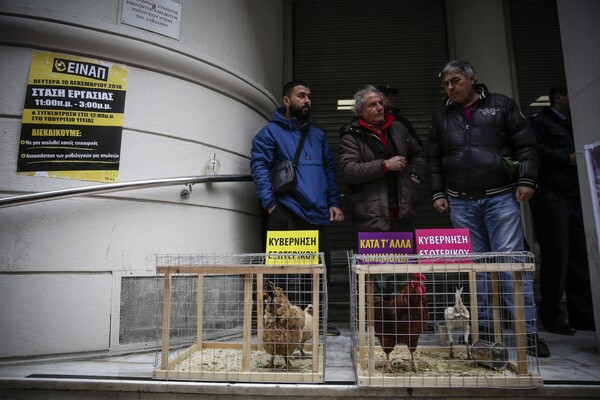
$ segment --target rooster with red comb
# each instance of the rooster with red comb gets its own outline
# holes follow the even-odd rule
[[[426,289],[423,283],[427,280],[423,274],[415,272],[411,281],[402,287],[397,295],[390,300],[381,300],[376,302],[374,306],[375,324],[375,334],[385,354],[386,359],[385,366],[385,372],[394,372],[390,360],[390,354],[397,344],[406,344],[410,352],[410,367],[412,371],[419,372],[413,355],[417,347],[420,335],[426,329],[429,318],[428,305],[426,294]]]

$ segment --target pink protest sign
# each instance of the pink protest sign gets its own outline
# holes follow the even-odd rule
[[[406,257],[400,255],[414,254],[413,232],[358,232],[358,254],[365,255],[370,255],[374,257],[369,257],[371,263],[393,263],[405,261]]]
[[[417,254],[422,255],[461,255],[468,254],[472,252],[469,229],[463,228],[458,228],[456,229],[419,229],[415,231],[415,237]]]

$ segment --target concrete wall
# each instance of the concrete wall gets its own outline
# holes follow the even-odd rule
[[[565,67],[573,124],[577,157],[577,161],[584,213],[584,217],[592,293],[594,304],[596,327],[600,322],[600,293],[596,289],[600,284],[600,253],[597,233],[588,176],[589,171],[585,162],[583,151],[586,144],[592,144],[600,141],[600,74],[600,27],[598,23],[600,16],[600,2],[592,0],[578,0],[574,1],[558,0],[558,11],[565,63]],[[596,329],[598,338],[600,344],[600,329]]]
[[[513,70],[513,58],[507,30],[508,25],[505,16],[505,3],[501,0],[483,1],[471,0],[446,0],[450,59],[466,60],[472,63],[475,68],[479,82],[486,84],[491,92],[502,93],[515,99],[517,92],[515,85],[516,80]]]
[[[204,163],[215,154],[221,165],[221,174],[249,174],[249,152],[251,137],[267,121],[277,101],[283,78],[283,2],[276,0],[183,0],[180,41],[120,23],[121,1],[100,0],[1,0],[0,5],[0,127],[0,197],[96,184],[88,182],[17,175],[16,170],[21,121],[31,57],[35,49],[88,57],[120,63],[129,68],[120,164],[119,182],[204,174]],[[184,254],[208,252],[238,253],[259,251],[259,208],[251,183],[195,185],[190,200],[182,201],[178,194],[183,187],[168,187],[70,199],[0,209],[0,359],[59,354],[104,351],[119,345],[110,339],[121,299],[115,277],[126,275],[154,275],[154,254]]]

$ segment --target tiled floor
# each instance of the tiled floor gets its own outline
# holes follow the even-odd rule
[[[82,378],[99,379],[152,379],[156,353],[145,353],[84,360],[75,360],[51,362],[43,362],[21,365],[0,366],[0,380],[23,379],[34,377]],[[600,354],[598,340],[595,332],[579,332],[574,336],[564,336],[541,332],[540,336],[545,339],[551,350],[551,358],[539,359],[540,372],[545,385],[562,384],[585,385],[597,385],[600,390]],[[346,327],[341,327],[342,335],[335,337],[331,336],[327,337],[327,345],[325,377],[326,384],[354,384],[355,378],[350,349],[350,330]]]
[[[567,336],[541,332],[540,336],[546,340],[551,352],[551,358],[539,358],[540,372],[546,384],[569,382],[575,383],[591,383],[600,385],[600,355],[598,339],[595,332],[585,331],[581,331],[573,336]]]

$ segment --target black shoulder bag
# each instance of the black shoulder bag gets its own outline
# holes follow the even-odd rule
[[[287,193],[294,189],[297,184],[297,177],[295,172],[295,168],[297,165],[306,135],[306,131],[302,130],[300,142],[295,154],[293,161],[288,160],[284,160],[274,165],[270,171],[270,175],[273,191],[277,195],[282,195]]]

